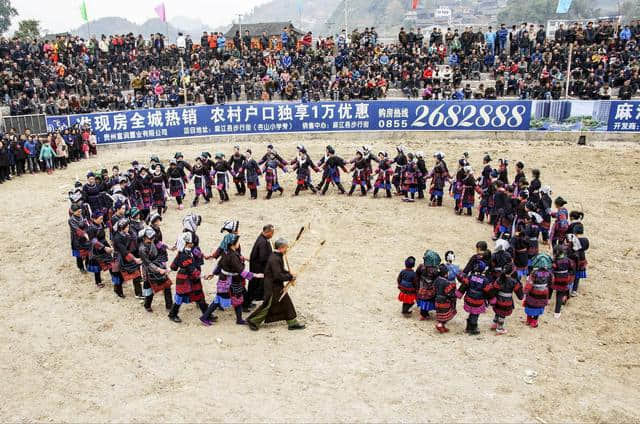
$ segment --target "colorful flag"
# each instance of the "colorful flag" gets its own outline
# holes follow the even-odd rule
[[[80,8],[81,17],[86,23],[88,20],[88,16],[87,11],[86,4],[85,0],[83,0],[81,5]]]
[[[162,3],[157,6],[154,9],[156,13],[162,22],[166,22],[166,16],[165,7],[164,3]]]
[[[419,0],[412,0],[412,9],[415,10],[418,8]]]
[[[572,0],[559,0],[558,3],[556,13],[559,14],[563,14],[568,12],[571,6],[572,2]]]

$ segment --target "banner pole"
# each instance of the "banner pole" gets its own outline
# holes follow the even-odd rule
[[[565,99],[568,99],[569,93],[569,86],[571,75],[572,52],[573,47],[573,43],[570,43],[568,59],[568,63],[567,76],[565,94]]]
[[[182,57],[181,56],[180,60],[182,75],[182,82],[184,98],[184,105],[187,106],[188,104],[187,88],[184,67],[184,61]]]

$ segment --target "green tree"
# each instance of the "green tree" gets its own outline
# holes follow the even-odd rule
[[[620,12],[624,17],[625,22],[628,22],[632,20],[639,19],[640,17],[640,3],[636,0],[627,0],[622,3],[620,8]]]
[[[18,15],[17,10],[11,6],[10,0],[0,0],[0,33],[3,33],[7,31],[11,25],[11,18]]]
[[[23,20],[19,22],[19,27],[14,34],[14,37],[21,39],[34,39],[39,37],[41,32],[40,27],[40,22],[37,20],[30,19],[28,20]]]
[[[592,0],[573,0],[568,13],[562,14],[556,14],[555,11],[557,7],[558,0],[530,0],[523,2],[520,0],[509,0],[506,8],[497,16],[500,23],[504,22],[508,25],[518,24],[522,22],[528,22],[541,24],[545,24],[548,19],[580,19],[593,18],[599,16],[601,10],[592,8]],[[637,0],[627,0],[631,3],[637,3]]]

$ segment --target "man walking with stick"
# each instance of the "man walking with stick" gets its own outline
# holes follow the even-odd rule
[[[258,237],[253,246],[250,256],[250,271],[253,273],[264,273],[268,260],[272,253],[272,249],[270,241],[274,233],[274,226],[270,224],[264,226],[262,232]],[[263,300],[264,296],[264,279],[253,278],[248,284],[248,289],[244,298],[243,311],[248,313],[253,304],[253,300]]]
[[[289,247],[288,243],[284,238],[280,238],[274,243],[275,251],[271,253],[266,265],[264,272],[264,300],[261,306],[252,314],[248,317],[247,322],[250,329],[256,331],[263,322],[267,323],[286,320],[289,330],[296,330],[305,329],[304,325],[299,323],[296,318],[297,316],[294,306],[287,292],[282,297],[282,292],[284,287],[284,283],[290,281],[295,281],[296,277],[284,268],[284,257]]]

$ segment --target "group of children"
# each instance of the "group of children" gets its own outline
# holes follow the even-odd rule
[[[414,304],[420,309],[420,320],[430,319],[429,311],[435,310],[436,329],[442,333],[447,332],[446,323],[456,315],[456,300],[463,298],[465,311],[469,314],[465,331],[469,334],[478,334],[478,317],[491,307],[495,315],[491,327],[498,335],[506,333],[505,320],[515,310],[514,296],[523,302],[527,325],[536,328],[540,317],[556,291],[554,317],[560,318],[562,306],[572,297],[577,296],[580,281],[587,277],[586,251],[589,247],[589,239],[584,237],[583,212],[567,211],[565,199],[558,197],[551,203],[551,188],[541,185],[539,171],[533,170],[531,184],[527,183],[521,162],[516,163],[517,173],[513,183],[508,183],[506,170],[508,162],[502,159],[498,170],[491,169],[489,155],[485,156],[483,174],[477,181],[467,178],[472,175],[466,156],[459,161],[460,169],[453,183],[452,191],[456,202],[455,209],[460,215],[465,208],[471,216],[473,194],[466,194],[470,186],[482,196],[479,222],[489,215],[493,230],[494,250],[490,251],[486,242],[481,241],[476,244],[476,252],[462,270],[454,264],[455,256],[452,251],[446,252],[444,264],[437,252],[426,250],[422,263],[415,271],[416,259],[412,256],[405,259],[405,267],[397,277],[398,299],[402,304],[402,314],[409,317]],[[540,251],[540,243],[551,248],[551,255]]]

